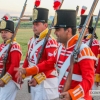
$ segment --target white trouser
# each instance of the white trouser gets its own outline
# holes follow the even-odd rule
[[[0,100],[15,100],[16,94],[18,90],[18,88],[15,83],[11,80],[10,82],[9,80],[9,83],[3,87],[0,87]]]
[[[58,88],[58,78],[56,77],[54,78],[48,78],[41,83],[40,85],[36,85],[35,87],[31,87],[31,97],[32,99],[30,100],[57,100],[55,99],[59,97]]]
[[[43,83],[40,83],[42,84],[35,86],[37,87],[31,87],[31,94],[32,100],[45,100],[44,97],[45,94],[46,100],[49,100],[47,97],[45,90],[43,86]]]

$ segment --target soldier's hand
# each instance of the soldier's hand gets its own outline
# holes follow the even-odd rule
[[[60,100],[72,100],[70,94],[68,92],[64,92],[60,94],[60,98],[61,96]]]
[[[5,85],[5,84],[0,78],[0,87],[4,87]]]
[[[20,84],[24,83],[23,82],[23,75],[27,74],[26,73],[26,70],[23,68],[19,68],[15,70],[17,70],[17,72],[15,76],[17,77],[17,82]]]
[[[29,86],[31,86],[35,87],[37,85],[37,81],[33,78],[29,81]]]

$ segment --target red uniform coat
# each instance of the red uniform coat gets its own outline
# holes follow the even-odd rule
[[[91,96],[89,94],[89,90],[91,90],[94,80],[94,59],[96,59],[94,55],[89,47],[85,47],[85,48],[81,50],[78,56],[78,62],[74,64],[73,74],[74,74],[78,75],[82,77],[82,80],[80,81],[77,80],[79,79],[74,80],[76,79],[72,80],[71,85],[69,92],[73,99],[74,97],[75,99],[76,100],[82,97],[86,100],[92,100]],[[57,68],[59,71],[62,66],[65,60],[68,58],[69,54],[71,54],[71,52],[72,52],[77,40],[78,40],[78,36],[76,35],[74,36],[68,41],[66,49],[63,45],[63,47],[60,54],[58,61],[57,60],[58,51],[54,53],[54,56],[49,59],[50,60],[45,61],[40,64],[37,65],[38,69],[39,67],[39,72],[44,72],[53,68],[54,65],[57,64]],[[61,92],[62,88],[63,86],[64,88],[64,84],[66,79],[66,75],[64,75],[59,85],[59,92]],[[65,71],[68,72],[68,69]]]
[[[50,37],[43,52],[41,59],[40,57],[39,63],[43,62],[45,60],[49,59],[53,54],[53,53],[56,49],[58,44],[57,44],[56,40],[55,40]],[[25,60],[23,66],[25,68],[30,66],[31,67],[29,64],[29,62],[33,63],[33,64],[37,63],[35,61],[41,49],[42,46],[39,47],[35,52],[36,58],[35,58],[33,54],[31,58],[29,58],[29,56],[30,54],[34,48],[34,42],[31,46],[30,48],[30,45],[32,40],[33,39],[35,40],[33,41],[35,41],[35,45],[39,43],[41,40],[37,39],[33,38],[29,40],[28,51],[28,52]],[[45,74],[47,78],[50,78],[57,77],[51,73],[56,70],[55,69],[55,68],[52,69],[48,71],[45,71]]]
[[[15,68],[19,68],[20,64],[21,56],[22,54],[20,46],[17,42],[13,42],[12,46],[11,47],[10,54],[9,52],[8,57],[6,65],[6,73],[8,73],[12,76],[12,80],[16,83],[17,83],[17,78],[15,76],[16,73]],[[0,58],[0,74],[2,72],[3,66],[3,59],[5,52],[4,52]],[[4,44],[0,44],[0,53],[6,45],[3,43]]]
[[[96,71],[95,73],[98,74],[100,74],[100,46],[99,49],[99,53],[97,58],[98,58]]]

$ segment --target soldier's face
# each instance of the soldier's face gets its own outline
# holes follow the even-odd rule
[[[67,39],[66,34],[66,30],[65,32],[64,28],[57,28],[59,29],[55,29],[55,33],[57,41],[58,42],[62,43],[66,43]]]
[[[1,31],[1,36],[4,41],[6,41],[11,38],[13,34],[11,32],[7,31],[3,30],[5,31]]]
[[[82,32],[82,28],[80,28],[78,30],[80,34]],[[85,34],[89,33],[88,32],[88,29],[86,28]]]
[[[35,22],[33,25],[33,30],[34,34],[38,35],[39,37],[39,34],[47,28],[47,23]]]

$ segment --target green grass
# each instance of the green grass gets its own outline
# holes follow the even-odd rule
[[[16,37],[17,41],[21,46],[23,54],[22,61],[24,59],[27,51],[27,46],[29,39],[33,36],[33,32],[32,29],[19,29],[19,30]]]
[[[97,28],[96,31],[98,38],[99,41],[100,39],[100,28]]]
[[[23,54],[22,60],[26,59],[25,58],[25,57],[27,50],[27,44],[29,39],[33,36],[33,32],[32,29],[19,29],[16,37],[18,43],[21,45]],[[97,28],[96,32],[99,40],[100,40],[100,28]],[[2,40],[0,37],[0,42],[1,44]],[[53,35],[54,37],[54,34],[52,34]],[[53,31],[51,32],[53,33]]]

